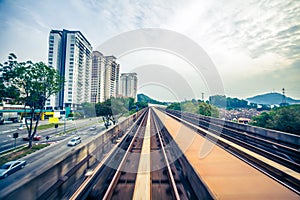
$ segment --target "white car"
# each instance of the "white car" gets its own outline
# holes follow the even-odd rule
[[[78,136],[73,138],[68,142],[68,146],[74,146],[80,143],[81,143],[81,138]]]
[[[93,126],[88,129],[91,131],[92,131],[96,130],[96,126]]]
[[[25,167],[26,163],[26,161],[24,160],[17,160],[15,161],[11,161],[6,163],[0,167],[0,178],[5,178],[9,175]]]

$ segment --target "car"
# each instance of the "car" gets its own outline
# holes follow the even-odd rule
[[[117,140],[116,138],[116,143],[118,143],[122,140],[119,138]]]
[[[26,161],[24,160],[17,160],[15,161],[11,161],[6,163],[0,167],[0,178],[5,178],[9,175],[25,167],[26,163]]]
[[[92,131],[96,130],[96,126],[93,126],[88,129],[91,131]]]
[[[36,135],[35,135],[33,139],[33,141],[40,141],[42,138],[42,136]],[[23,138],[24,141],[29,141],[29,140],[28,136],[24,137]]]
[[[81,143],[81,138],[78,136],[73,138],[68,142],[68,146],[74,146],[80,143]]]

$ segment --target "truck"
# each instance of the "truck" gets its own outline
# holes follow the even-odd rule
[[[19,122],[19,118],[20,118],[17,112],[1,112],[0,115],[0,124],[4,124],[11,123]]]

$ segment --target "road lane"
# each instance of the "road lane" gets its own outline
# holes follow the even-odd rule
[[[76,135],[72,133],[69,133],[62,136],[58,136],[61,140],[56,143],[49,146],[32,154],[26,156],[22,159],[27,161],[27,164],[24,169],[20,170],[4,179],[0,180],[0,194],[13,188],[12,185],[17,186],[21,186],[27,180],[41,173],[50,166],[51,166],[62,156],[67,154],[82,145],[89,141],[89,138],[94,137],[99,134],[101,134],[106,130],[103,124],[96,125],[97,130],[93,131],[89,131],[89,127],[78,129],[77,133],[82,139],[82,143],[76,146],[72,147],[67,146],[67,142]],[[0,197],[1,200],[1,194]]]
[[[4,133],[0,131],[0,152],[3,152],[14,148],[15,142],[14,144],[15,139],[11,136],[14,132],[18,132],[19,136],[16,140],[16,145],[17,147],[28,143],[28,141],[23,141],[23,137],[27,137],[27,133],[26,129],[20,130],[15,129],[15,131],[8,133]],[[75,129],[74,131],[84,126],[89,126],[89,124],[99,124],[99,118],[92,118],[88,119],[79,120],[71,121],[67,121],[66,126],[66,131],[73,129]],[[42,142],[46,141],[46,135],[50,136],[50,138],[54,139],[54,137],[56,141],[58,140],[56,134],[60,133],[64,131],[64,125],[62,125],[57,128],[51,128],[39,131],[37,131],[37,135],[43,136],[42,137],[41,143]],[[2,125],[0,126],[0,130],[3,130],[6,126],[10,126],[12,124],[8,124],[6,125]],[[15,127],[19,127],[19,124],[18,126]]]

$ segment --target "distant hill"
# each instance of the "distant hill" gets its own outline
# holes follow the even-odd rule
[[[166,104],[168,103],[158,101],[151,98],[143,94],[138,94],[137,97],[137,101],[142,102],[146,102],[152,104],[168,105]]]
[[[248,101],[252,103],[261,104],[276,105],[274,104],[280,105],[278,104],[282,103],[282,94],[278,93],[268,93],[260,95],[259,95],[245,99]],[[300,104],[300,100],[296,100],[289,97],[286,97],[286,103],[291,104]]]

